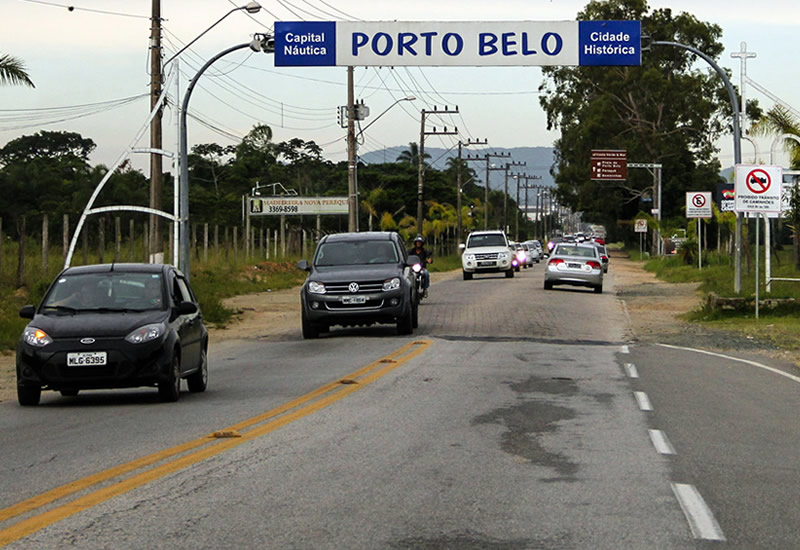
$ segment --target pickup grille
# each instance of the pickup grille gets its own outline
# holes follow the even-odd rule
[[[494,252],[496,253],[481,253],[475,254],[475,256],[476,260],[480,261],[481,260],[497,260],[498,256],[498,253]]]
[[[359,289],[355,294],[350,291],[350,286],[354,281],[329,283],[325,284],[327,294],[332,295],[347,295],[356,294],[354,295],[369,293],[381,292],[383,288],[383,281],[375,281],[357,282]]]

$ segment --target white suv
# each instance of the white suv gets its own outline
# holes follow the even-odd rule
[[[465,245],[461,245],[463,249],[462,258],[463,280],[471,280],[474,273],[483,273],[504,272],[507,278],[511,278],[515,275],[512,263],[513,253],[510,248],[507,237],[503,231],[497,230],[486,230],[484,231],[474,231],[469,234]]]

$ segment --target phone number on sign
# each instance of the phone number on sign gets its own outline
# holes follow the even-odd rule
[[[268,205],[268,211],[272,213],[299,213],[299,207],[295,205]]]

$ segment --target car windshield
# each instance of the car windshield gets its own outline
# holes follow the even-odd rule
[[[560,256],[567,256],[591,258],[596,257],[596,250],[594,247],[574,245],[564,244],[560,244],[556,249],[555,255]]]
[[[164,308],[165,298],[161,275],[157,273],[123,272],[108,272],[67,275],[58,279],[42,302],[41,309],[45,312],[49,310],[60,312],[98,311],[102,312],[115,311],[132,311],[159,310]]]
[[[504,237],[499,234],[483,234],[470,236],[466,247],[469,248],[503,246],[507,246]]]
[[[398,251],[392,242],[384,240],[368,240],[364,241],[356,241],[325,243],[318,248],[314,262],[317,267],[373,264],[393,264],[399,261]]]

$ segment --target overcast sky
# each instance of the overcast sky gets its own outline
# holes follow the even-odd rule
[[[145,0],[0,0],[0,51],[22,59],[37,88],[0,86],[0,143],[45,129],[78,132],[98,143],[91,162],[111,165],[127,147],[146,119],[148,110],[149,70],[148,53],[150,2]],[[487,138],[494,147],[551,146],[557,134],[546,131],[546,119],[537,99],[542,70],[536,67],[356,68],[356,96],[372,109],[367,124],[401,97],[416,96],[416,101],[398,103],[367,130],[360,152],[386,149],[386,160],[393,160],[407,143],[419,141],[419,109],[458,105],[460,115],[431,118],[430,126],[457,126],[462,138]],[[190,111],[204,121],[189,120],[189,143],[236,143],[258,122],[273,128],[276,142],[297,137],[323,145],[326,158],[336,161],[346,158],[344,131],[338,126],[335,109],[346,101],[346,68],[275,68],[272,55],[233,52],[204,74],[191,98]],[[264,0],[262,12],[252,16],[240,11],[229,16],[182,55],[179,99],[201,63],[228,47],[249,41],[254,32],[269,32],[276,21],[318,20],[531,21],[573,20],[587,2],[579,0],[370,0]],[[651,0],[650,7],[692,12],[699,20],[718,24],[723,29],[721,65],[730,69],[738,87],[741,64],[730,56],[744,42],[758,57],[748,60],[747,76],[796,109],[800,109],[800,95],[795,47],[800,18],[796,0],[702,0]],[[162,0],[165,54],[167,58],[235,7],[247,3],[228,0]],[[165,112],[164,148],[176,150],[175,111]],[[730,135],[720,141],[722,166],[733,164]],[[80,106],[130,98],[130,103],[97,114],[98,106]],[[747,97],[757,99],[765,110],[775,104],[768,96],[748,86]],[[428,137],[428,146],[451,147],[457,137]],[[133,165],[147,173],[147,156],[136,154]],[[760,140],[761,158],[767,163],[770,140]],[[743,143],[743,161],[753,161],[753,146]],[[787,162],[783,153],[776,156],[776,163]],[[147,133],[139,145],[149,145]]]

